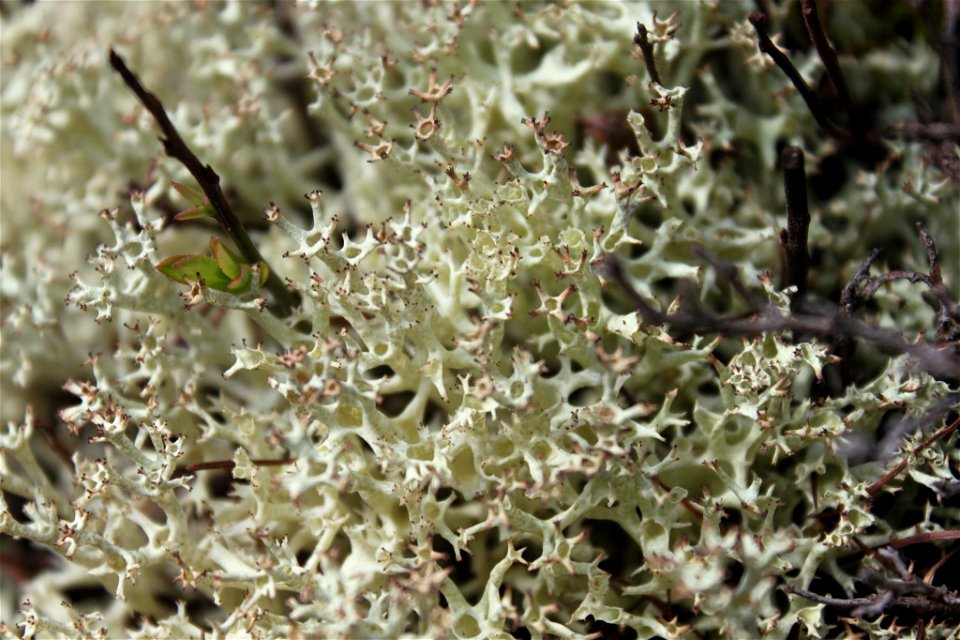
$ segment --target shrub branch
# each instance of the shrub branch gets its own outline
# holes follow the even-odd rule
[[[748,17],[757,34],[760,51],[771,57],[777,65],[791,81],[807,105],[809,110],[820,127],[833,137],[843,140],[849,139],[850,135],[845,131],[841,129],[828,118],[819,99],[787,56],[773,43],[768,34],[766,25],[767,19],[765,13],[755,12]]]
[[[157,96],[143,87],[137,77],[127,66],[122,57],[110,47],[109,58],[111,66],[120,74],[128,88],[132,91],[157,122],[163,135],[160,139],[168,156],[180,161],[194,177],[211,204],[221,228],[230,236],[245,259],[251,264],[266,263],[241,222],[224,195],[220,185],[220,178],[210,165],[204,165],[186,144],[169,118],[161,102]],[[265,287],[274,297],[276,313],[281,316],[288,316],[296,302],[293,295],[273,269],[269,267],[269,272]]]
[[[634,37],[634,42],[640,48],[648,74],[651,80],[657,84],[663,86],[662,82],[657,69],[654,56],[654,50],[648,36],[648,29],[641,23],[637,21],[637,31]]]
[[[607,254],[594,263],[606,279],[617,283],[633,304],[645,324],[659,326],[668,325],[670,333],[676,337],[687,335],[757,336],[771,332],[790,332],[831,339],[845,338],[862,340],[888,353],[911,356],[918,368],[941,380],[954,381],[960,378],[960,356],[948,349],[941,350],[930,344],[908,341],[900,332],[874,325],[852,316],[836,308],[826,308],[818,313],[796,312],[785,314],[770,304],[757,309],[748,316],[719,316],[702,309],[682,308],[673,313],[665,313],[655,309],[642,298],[629,282],[618,259],[611,254]]]
[[[817,7],[816,0],[801,0],[801,10],[807,31],[825,68],[827,75],[836,91],[842,107],[848,118],[849,125],[853,131],[855,136],[859,136],[862,132],[862,119],[857,117],[855,107],[850,97],[845,78],[839,65],[837,53],[830,44],[821,21]]]

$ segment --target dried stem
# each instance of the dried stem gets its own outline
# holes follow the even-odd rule
[[[938,260],[938,252],[934,241],[928,230],[922,222],[918,222],[917,227],[918,233],[921,241],[927,254],[930,265],[929,279],[928,282],[933,287],[942,284],[942,277]]]
[[[898,137],[909,140],[924,140],[935,143],[948,142],[960,144],[960,125],[941,122],[927,123],[906,121],[890,125],[885,132],[891,137]]]
[[[168,156],[178,160],[184,165],[197,181],[209,201],[224,232],[230,236],[245,259],[252,264],[265,261],[221,190],[219,176],[210,165],[203,165],[182,138],[168,116],[159,98],[144,88],[136,76],[127,66],[121,56],[111,48],[109,53],[110,64],[121,76],[128,87],[151,114],[164,134],[160,139]],[[270,268],[266,286],[275,299],[276,311],[281,316],[289,315],[296,299],[276,273],[274,269]]]
[[[862,282],[867,278],[869,271],[872,265],[882,252],[882,248],[874,248],[858,268],[854,276],[843,289],[840,300],[841,307],[848,313],[854,312],[860,301],[857,291],[857,289]]]
[[[663,86],[662,82],[655,63],[653,46],[648,37],[648,31],[644,25],[639,22],[637,24],[637,32],[634,37],[634,42],[640,47],[648,74],[651,80],[657,84]]]
[[[868,278],[869,269],[880,253],[881,249],[874,249],[857,270],[853,278],[845,287],[842,293],[840,303],[842,308],[849,313],[871,298],[881,286],[892,281],[904,279],[914,283],[922,282],[931,288],[929,294],[924,299],[937,311],[937,335],[942,344],[949,344],[960,338],[960,306],[952,298],[943,282],[935,241],[923,223],[919,221],[916,226],[930,265],[928,274],[905,270],[897,270]]]
[[[671,333],[677,336],[696,334],[714,334],[751,336],[769,332],[791,331],[800,334],[849,341],[860,339],[890,353],[911,355],[919,368],[941,379],[956,380],[960,369],[960,358],[957,354],[925,343],[908,341],[898,332],[872,325],[835,309],[826,308],[817,313],[795,313],[786,315],[770,305],[754,310],[752,317],[720,317],[698,310],[683,309],[673,314],[665,314],[650,307],[625,279],[616,260],[605,259],[604,270],[611,280],[618,282],[636,306],[643,320],[649,324],[670,326]]]
[[[856,110],[850,97],[846,82],[839,64],[836,52],[830,44],[819,16],[816,0],[801,0],[802,13],[808,33],[826,70],[827,75],[837,92],[842,108],[847,115],[849,124],[855,136],[859,137],[863,131],[863,123],[861,118],[856,117]]]
[[[795,312],[787,315],[769,304],[747,317],[730,317],[716,316],[701,310],[682,309],[672,314],[661,312],[650,306],[632,286],[624,273],[618,259],[609,253],[594,263],[606,279],[617,283],[628,297],[645,323],[657,326],[668,325],[673,336],[696,335],[755,336],[770,332],[790,332],[831,339],[858,339],[871,344],[884,352],[910,355],[918,368],[941,380],[954,381],[960,379],[960,355],[923,342],[910,342],[898,331],[873,325],[835,309],[812,313]]]
[[[922,544],[950,540],[956,540],[960,539],[960,530],[944,530],[942,531],[936,531],[895,539],[877,546],[873,549],[878,549],[882,547],[887,547],[897,549],[918,544]]]
[[[935,600],[927,597],[913,596],[896,596],[892,591],[861,598],[838,598],[821,595],[805,589],[786,585],[782,588],[788,593],[799,596],[814,602],[840,609],[851,609],[856,616],[864,618],[873,618],[888,609],[906,609],[918,614],[926,614],[946,616],[954,618],[960,615],[960,607],[954,598],[948,598],[943,601]]]
[[[787,218],[787,229],[781,233],[781,242],[784,246],[786,256],[785,285],[797,287],[797,291],[792,301],[791,308],[796,310],[806,292],[806,286],[809,267],[808,236],[810,217],[807,198],[803,150],[796,146],[787,146],[783,151],[781,156],[783,168]]]
[[[777,48],[768,35],[766,24],[766,15],[756,11],[749,16],[749,20],[757,32],[760,51],[770,56],[781,70],[786,74],[802,97],[819,126],[830,135],[841,140],[845,140],[850,138],[849,134],[838,127],[826,116],[821,103],[816,95],[807,84],[800,73],[785,54]]]

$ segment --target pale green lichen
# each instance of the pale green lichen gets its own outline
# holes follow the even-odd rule
[[[598,265],[616,254],[629,286],[657,310],[695,303],[733,314],[748,311],[719,269],[692,253],[698,247],[736,269],[755,297],[788,314],[792,299],[769,275],[781,271],[777,231],[786,224],[778,146],[796,144],[843,175],[813,194],[811,291],[834,300],[872,246],[887,245],[891,268],[928,270],[913,224],[922,218],[938,242],[946,287],[956,292],[960,250],[957,184],[921,141],[892,141],[888,162],[853,162],[818,127],[784,76],[761,54],[746,15],[753,3],[717,2],[662,4],[348,3],[271,7],[253,3],[53,3],[21,8],[6,1],[3,29],[3,381],[0,531],[49,565],[3,570],[4,637],[583,637],[629,629],[640,638],[824,636],[838,631],[831,607],[779,591],[785,585],[811,590],[828,578],[852,595],[860,582],[847,561],[860,545],[957,528],[957,510],[944,505],[958,483],[956,433],[923,449],[887,488],[897,508],[876,509],[873,486],[893,464],[878,435],[892,420],[935,418],[899,446],[913,452],[948,416],[957,381],[937,380],[908,357],[839,353],[864,370],[837,387],[838,345],[777,332],[739,339],[677,334],[644,321]],[[242,292],[170,281],[154,267],[167,257],[205,253],[209,235],[200,224],[166,224],[179,204],[173,183],[192,184],[185,169],[163,155],[152,122],[105,62],[107,44],[122,51],[203,161],[214,167],[247,224],[266,218],[254,241],[301,302],[289,317],[274,315],[255,279]],[[906,54],[887,43],[850,62],[851,91],[887,123],[910,117],[909,88],[923,96],[937,89],[937,57],[918,37]],[[914,283],[896,282],[876,293],[869,319],[912,336],[936,328],[936,318]],[[651,82],[632,39],[638,21],[647,25],[665,87]],[[836,31],[883,32],[876,16],[835,13]],[[598,113],[631,142],[612,150],[585,122]],[[895,637],[888,617],[863,616],[848,623],[874,638]],[[807,79],[822,75],[813,49],[790,54]],[[770,18],[785,29],[799,9],[786,2]],[[306,108],[288,91],[306,78]],[[848,443],[862,436],[868,455],[852,454]],[[82,600],[76,593],[99,587],[103,597]],[[934,618],[926,637],[948,637]]]

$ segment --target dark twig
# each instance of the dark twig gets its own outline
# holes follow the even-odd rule
[[[868,277],[869,269],[882,252],[883,248],[874,248],[858,268],[854,276],[843,289],[840,300],[841,307],[848,313],[852,313],[859,304],[859,298],[857,294],[857,289],[862,282]]]
[[[760,51],[770,56],[781,70],[787,75],[807,105],[809,110],[820,127],[830,135],[838,139],[845,140],[850,138],[849,134],[838,127],[826,116],[821,103],[816,95],[810,88],[799,72],[786,55],[776,47],[767,33],[766,20],[766,15],[758,12],[749,15],[749,20],[757,32]]]
[[[683,309],[671,314],[664,313],[651,307],[631,285],[615,255],[608,254],[594,263],[606,279],[617,283],[628,297],[645,323],[657,326],[668,325],[670,332],[676,335],[700,335],[755,336],[770,332],[790,332],[831,339],[847,338],[865,341],[885,352],[910,355],[918,368],[940,379],[951,381],[958,380],[960,369],[960,355],[923,342],[910,342],[898,331],[873,325],[842,312],[838,309],[826,310],[815,314],[797,312],[786,315],[770,304],[748,317],[730,317],[716,316],[706,312]]]
[[[861,598],[839,598],[824,596],[802,588],[786,585],[782,588],[788,593],[799,596],[814,602],[840,609],[854,610],[853,613],[859,617],[872,617],[887,609],[906,609],[918,614],[925,614],[947,616],[954,618],[960,615],[960,605],[953,596],[943,601],[930,599],[926,597],[906,596],[895,596],[889,592]]]
[[[892,281],[904,279],[914,283],[922,282],[930,288],[930,293],[923,298],[937,311],[937,336],[941,343],[949,345],[960,337],[960,306],[951,297],[943,282],[935,241],[923,223],[919,221],[916,226],[930,265],[928,274],[906,270],[897,270],[868,278],[869,269],[881,251],[875,248],[858,269],[853,278],[845,287],[841,296],[841,307],[848,313],[854,311],[858,306],[872,297],[880,287]]]
[[[842,107],[848,118],[849,125],[855,136],[859,137],[864,129],[862,119],[857,117],[854,105],[850,97],[846,82],[838,61],[837,54],[829,42],[818,12],[816,0],[801,0],[802,15],[809,35],[825,68],[828,77],[836,90]]]
[[[655,63],[653,46],[648,37],[648,32],[645,26],[637,21],[637,32],[634,37],[634,42],[640,47],[648,74],[651,80],[657,84],[663,86],[662,82]]]
[[[935,122],[927,123],[906,121],[890,125],[886,130],[886,134],[892,137],[898,137],[910,140],[925,140],[936,143],[949,142],[960,144],[960,125],[941,122]]]
[[[922,222],[918,222],[917,225],[918,234],[927,254],[930,265],[929,280],[929,284],[933,287],[942,284],[942,278],[938,258],[938,252],[934,241],[927,228]]]
[[[167,155],[180,161],[195,178],[209,201],[224,232],[230,236],[245,259],[252,264],[265,261],[225,197],[220,186],[220,178],[210,165],[203,165],[181,137],[171,121],[158,97],[144,88],[134,73],[129,69],[120,55],[110,48],[109,53],[110,64],[121,76],[128,87],[151,114],[160,128],[163,135],[160,139]],[[274,295],[277,315],[288,316],[296,299],[271,267],[265,287]]]
[[[783,168],[787,218],[787,229],[781,233],[781,242],[785,247],[786,262],[785,285],[797,287],[797,291],[791,303],[791,308],[796,310],[806,292],[807,277],[809,268],[808,235],[810,219],[807,197],[807,190],[803,152],[798,146],[786,146],[781,155]]]

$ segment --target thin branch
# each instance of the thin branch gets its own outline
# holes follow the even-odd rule
[[[887,609],[895,608],[908,610],[918,613],[947,616],[954,618],[960,615],[960,608],[952,601],[938,601],[923,597],[909,596],[895,596],[889,592],[861,598],[839,598],[824,596],[802,588],[785,585],[782,589],[788,593],[802,597],[810,601],[840,609],[851,609],[859,617],[874,617]]]
[[[849,609],[872,604],[876,601],[876,597],[848,598],[837,598],[821,595],[805,589],[788,585],[785,585],[781,588],[788,593],[799,596],[818,603],[839,608]]]
[[[872,265],[882,252],[883,248],[874,248],[858,268],[854,276],[843,289],[840,300],[841,307],[848,313],[852,313],[858,305],[860,301],[857,292],[858,286],[867,278],[869,270]]]
[[[144,88],[136,76],[127,66],[122,57],[110,48],[109,55],[110,64],[121,76],[128,87],[155,119],[163,135],[160,139],[167,155],[181,162],[195,178],[209,201],[223,230],[233,239],[244,258],[250,263],[266,262],[253,242],[221,190],[219,176],[210,165],[204,165],[186,144],[169,118],[159,98]],[[274,297],[278,315],[284,316],[289,315],[296,299],[274,270],[270,267],[266,287]]]
[[[936,143],[949,142],[960,144],[960,125],[941,122],[928,123],[905,121],[890,125],[886,130],[886,134],[892,137],[898,137],[909,140],[925,140]]]
[[[934,241],[927,228],[922,222],[918,222],[917,225],[918,234],[927,254],[930,265],[929,280],[931,287],[942,284],[942,278],[938,260],[938,252]]]
[[[648,37],[648,32],[645,26],[641,23],[637,21],[637,32],[634,37],[634,42],[640,47],[648,74],[651,80],[662,87],[663,85],[655,63],[653,46]]]
[[[833,137],[843,140],[850,139],[849,134],[838,127],[827,117],[819,100],[807,84],[800,73],[785,54],[777,48],[768,35],[766,24],[766,15],[755,11],[749,16],[749,20],[757,32],[760,51],[770,56],[781,70],[787,75],[807,105],[809,110],[820,127]]]
[[[676,335],[700,335],[755,336],[770,332],[790,332],[831,339],[846,338],[863,340],[888,353],[909,355],[918,368],[942,380],[957,380],[960,369],[960,356],[947,350],[941,350],[927,343],[909,341],[898,331],[873,325],[842,312],[838,309],[815,314],[798,312],[786,315],[770,304],[750,317],[730,317],[716,316],[702,311],[694,312],[685,309],[669,314],[656,310],[645,301],[629,282],[618,259],[611,254],[607,254],[594,263],[606,279],[617,283],[628,297],[645,323],[656,326],[669,325],[670,332]]]
[[[958,552],[960,552],[960,547],[956,547],[951,551],[943,555],[926,573],[923,578],[924,582],[932,583],[937,571]],[[950,533],[956,533],[958,538],[960,538],[960,531],[955,531]]]
[[[960,337],[960,306],[952,298],[943,281],[938,259],[938,250],[932,236],[922,222],[918,222],[916,226],[921,243],[926,253],[930,266],[928,274],[905,270],[898,270],[868,278],[868,271],[879,254],[881,249],[874,249],[858,269],[853,278],[845,287],[841,296],[840,306],[849,314],[861,304],[871,298],[881,286],[896,280],[905,279],[915,283],[921,282],[930,287],[929,295],[924,295],[924,300],[933,307],[937,314],[937,335],[940,343],[948,346]]]
[[[875,549],[886,547],[897,549],[918,544],[937,542],[948,540],[956,540],[960,539],[960,530],[944,530],[925,533],[892,540],[873,547]]]
[[[792,301],[791,308],[796,310],[805,294],[809,267],[808,238],[810,215],[808,207],[803,150],[796,146],[786,146],[781,155],[784,178],[784,184],[787,214],[787,229],[780,239],[785,248],[786,260],[786,285],[797,287],[797,292]]]
[[[818,12],[816,0],[801,0],[802,13],[808,33],[826,70],[827,75],[837,92],[842,107],[848,118],[849,125],[858,138],[862,133],[864,121],[856,116],[856,110],[850,97],[846,82],[839,64],[837,54],[829,42]]]

